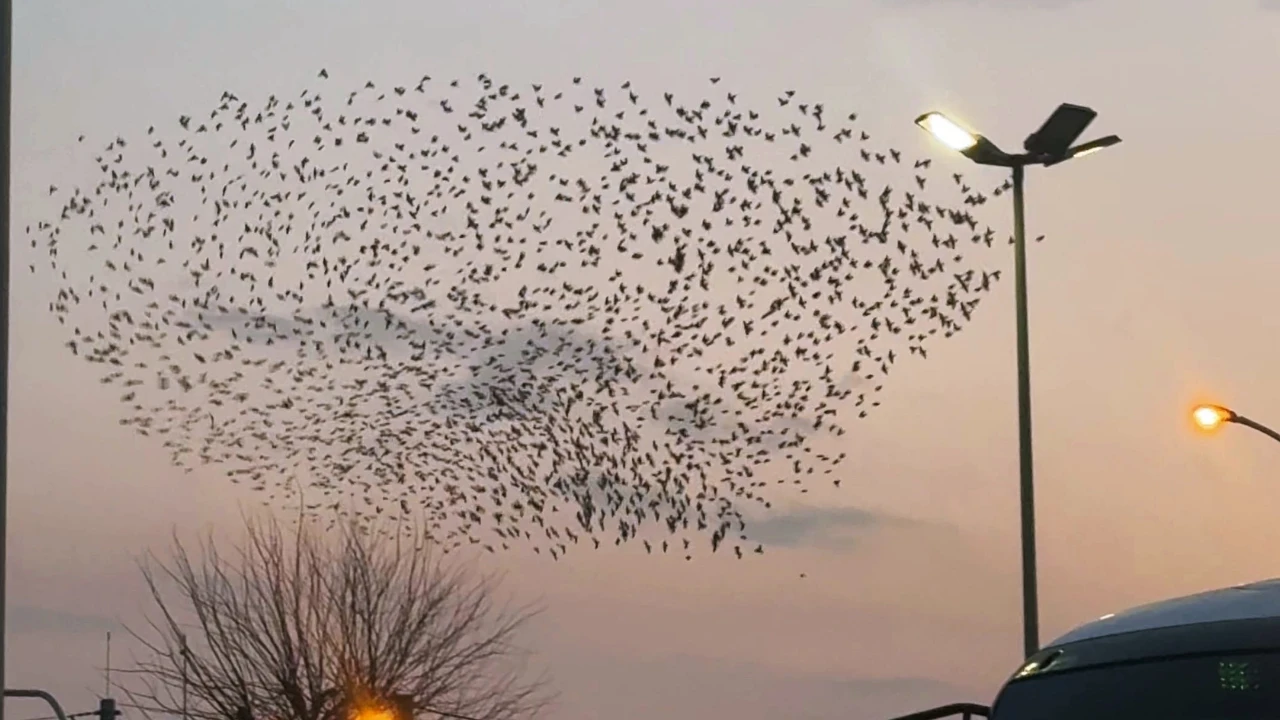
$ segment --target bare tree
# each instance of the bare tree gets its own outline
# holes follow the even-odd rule
[[[245,537],[228,556],[210,536],[202,542],[195,557],[176,535],[167,562],[149,553],[140,565],[154,607],[144,632],[131,632],[145,649],[122,688],[142,711],[205,720],[346,720],[360,708],[389,708],[394,699],[411,706],[416,717],[467,717],[482,720],[521,720],[538,716],[550,700],[543,677],[530,678],[527,654],[516,645],[517,635],[536,611],[495,602],[496,579],[444,561],[425,533],[389,536],[372,533],[353,524],[328,534],[309,522],[287,530],[277,521],[245,518]]]

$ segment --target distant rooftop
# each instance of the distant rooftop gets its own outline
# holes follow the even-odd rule
[[[1280,577],[1156,602],[1108,615],[1081,626],[1054,641],[1051,646],[1122,633],[1206,622],[1253,619],[1280,616]]]

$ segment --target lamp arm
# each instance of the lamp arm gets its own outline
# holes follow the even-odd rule
[[[1228,422],[1233,422],[1253,429],[1280,443],[1280,433],[1264,425],[1239,414],[1235,414],[1226,420]]]

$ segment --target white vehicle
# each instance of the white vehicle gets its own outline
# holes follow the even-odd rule
[[[1100,618],[1065,634],[1027,660],[999,692],[990,710],[991,720],[1261,720],[1280,717],[1280,578],[1153,603]]]

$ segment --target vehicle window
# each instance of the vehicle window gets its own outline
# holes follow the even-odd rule
[[[1067,670],[1009,683],[996,700],[991,720],[1146,720],[1280,720],[1280,652],[1263,654],[1189,657],[1140,662],[1078,670]]]

